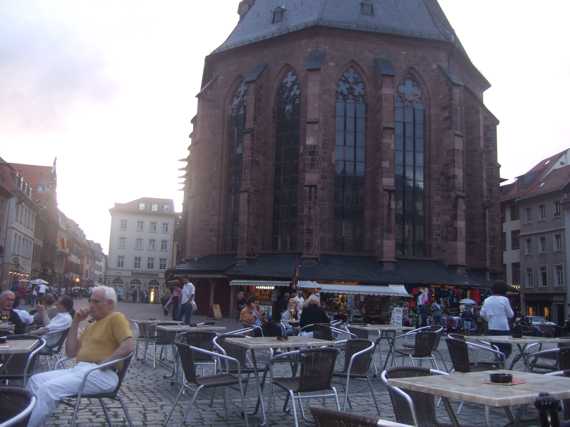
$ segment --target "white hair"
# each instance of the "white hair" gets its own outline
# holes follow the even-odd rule
[[[97,286],[92,289],[92,294],[96,291],[101,291],[104,295],[105,299],[108,300],[112,301],[115,306],[117,303],[117,297],[115,289],[108,286]]]

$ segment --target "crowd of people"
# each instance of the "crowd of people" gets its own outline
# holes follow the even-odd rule
[[[62,399],[76,394],[83,385],[85,393],[100,393],[109,392],[115,388],[118,382],[117,372],[112,369],[98,370],[91,373],[84,379],[86,373],[101,364],[126,356],[134,351],[134,337],[128,321],[124,315],[116,311],[117,296],[113,288],[103,286],[93,288],[88,306],[75,311],[73,299],[65,294],[56,300],[51,294],[46,294],[39,298],[33,310],[28,311],[17,309],[19,299],[15,293],[9,290],[0,293],[0,319],[2,323],[14,325],[13,334],[28,334],[45,337],[46,345],[55,345],[53,340],[58,333],[66,333],[65,350],[67,356],[75,359],[76,364],[68,369],[51,370],[33,375],[27,383],[27,387],[36,397],[37,401],[27,426],[35,427],[43,424]],[[88,325],[81,323],[89,319]]]
[[[262,329],[264,336],[274,336],[295,335],[299,333],[311,333],[310,325],[320,323],[328,323],[330,320],[321,304],[321,300],[319,294],[312,294],[306,300],[302,293],[294,289],[289,288],[276,297],[271,308],[271,313],[267,313],[261,310],[259,303],[254,295],[247,295],[242,290],[237,295],[237,307],[239,314],[239,321],[245,327],[255,327]]]

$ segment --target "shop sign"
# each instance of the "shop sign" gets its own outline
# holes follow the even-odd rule
[[[400,328],[403,326],[403,308],[399,307],[396,307],[392,309],[390,325]]]

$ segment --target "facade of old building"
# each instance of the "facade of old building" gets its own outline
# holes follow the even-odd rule
[[[187,163],[184,204],[185,260],[175,272],[188,275],[200,284],[197,298],[206,306],[213,301],[220,302],[224,310],[233,303],[227,298],[230,278],[289,280],[296,272],[306,280],[378,284],[479,286],[500,273],[499,168],[497,161],[497,120],[484,104],[482,95],[490,85],[472,63],[436,0],[410,0],[398,3],[382,0],[317,0],[309,2],[243,0],[239,6],[240,20],[226,41],[206,59]]]
[[[128,301],[141,302],[145,301],[158,302],[160,295],[165,291],[165,271],[173,266],[174,260],[174,236],[176,216],[173,201],[169,199],[141,198],[130,202],[122,204],[117,203],[110,211],[111,215],[111,224],[108,263],[106,273],[106,282],[115,288],[120,296]]]
[[[47,166],[11,163],[11,166],[30,183],[32,190],[32,198],[36,206],[37,210],[34,233],[34,243],[32,269],[32,274],[33,278],[40,277],[52,283],[55,279],[55,268],[57,248],[57,232],[58,228],[57,207],[57,175],[55,161],[53,166]]]
[[[524,314],[539,315],[556,322],[563,323],[568,316],[570,305],[567,282],[567,272],[570,267],[570,260],[566,246],[570,231],[570,150],[566,150],[540,162],[536,166],[513,182],[502,187],[503,257],[506,281],[521,289],[521,308]]]

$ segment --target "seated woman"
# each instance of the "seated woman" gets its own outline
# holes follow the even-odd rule
[[[295,299],[291,298],[289,301],[287,309],[281,315],[281,319],[284,326],[286,330],[287,335],[295,335],[295,330],[298,326],[300,321],[300,314],[297,309],[297,303]]]
[[[73,303],[73,299],[65,294],[64,296],[60,297],[56,303],[57,312],[56,316],[49,320],[46,308],[42,305],[37,305],[38,315],[46,326],[32,331],[31,334],[38,335],[47,335],[46,340],[47,346],[50,347],[54,346],[60,338],[60,334],[57,332],[62,332],[70,328],[72,322],[72,318],[74,314]]]
[[[247,300],[246,304],[240,313],[240,321],[244,327],[261,326],[262,322],[261,319],[262,317],[260,309],[256,303],[256,299],[254,296],[250,296]]]

